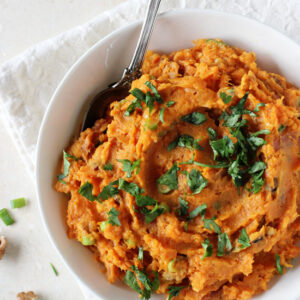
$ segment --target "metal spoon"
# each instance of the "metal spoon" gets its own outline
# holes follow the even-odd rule
[[[85,112],[82,125],[81,130],[82,131],[93,126],[96,120],[104,116],[106,110],[110,103],[114,101],[119,101],[125,98],[129,93],[131,82],[137,78],[141,76],[140,70],[144,57],[145,52],[152,32],[153,26],[161,0],[150,0],[147,9],[146,17],[144,21],[137,45],[132,59],[128,67],[124,70],[122,78],[116,83],[112,84],[106,89],[98,93],[91,101],[88,108]]]

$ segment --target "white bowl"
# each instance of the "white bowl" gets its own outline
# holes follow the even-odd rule
[[[86,100],[98,90],[104,88],[110,83],[120,78],[122,71],[128,64],[137,41],[141,23],[134,23],[111,34],[99,42],[84,55],[79,60],[66,75],[53,96],[43,121],[40,132],[38,144],[36,178],[40,209],[43,221],[51,241],[69,268],[79,281],[102,299],[112,300],[117,299],[127,300],[138,299],[138,295],[121,284],[115,285],[109,284],[100,269],[100,265],[94,261],[93,255],[78,242],[67,238],[65,221],[67,200],[62,194],[56,192],[53,187],[58,170],[57,166],[64,148],[69,144],[70,140],[78,131],[78,126]],[[300,49],[298,45],[280,33],[265,25],[244,17],[219,12],[193,9],[194,10],[178,10],[160,15],[156,22],[149,48],[161,52],[169,52],[183,48],[193,46],[192,41],[199,38],[220,38],[231,44],[256,53],[259,64],[264,69],[279,73],[284,76],[291,82],[300,87]],[[298,259],[298,266],[276,281],[269,290],[256,298],[266,300],[287,299],[291,300],[300,299],[300,288],[299,284],[300,268]],[[163,299],[157,296],[151,299]]]

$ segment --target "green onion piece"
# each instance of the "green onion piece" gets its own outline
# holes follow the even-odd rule
[[[85,246],[95,245],[93,244],[95,244],[95,240],[93,236],[91,235],[85,235],[87,236],[83,236],[82,239],[81,243]]]
[[[171,260],[168,264],[168,269],[171,273],[175,273],[176,271],[175,267],[174,266],[176,262],[176,259]]]
[[[276,253],[275,255],[275,259],[277,271],[281,276],[283,273],[283,267],[280,263],[280,257],[278,253]]]
[[[25,198],[16,198],[18,199],[14,199],[10,201],[11,207],[12,209],[24,207],[26,205],[26,201]]]
[[[138,260],[139,260],[143,261],[144,255],[143,248],[141,245],[139,248],[138,256]]]
[[[15,222],[11,217],[8,212],[6,208],[4,208],[0,210],[0,217],[4,223],[4,224],[8,226],[13,224]]]
[[[58,272],[52,263],[50,263],[50,265],[56,277],[57,275],[58,277]]]
[[[286,126],[282,124],[278,127],[278,132],[282,132],[283,131],[286,129]]]
[[[103,231],[104,231],[107,226],[108,222],[106,221],[104,221],[100,223],[100,230]]]

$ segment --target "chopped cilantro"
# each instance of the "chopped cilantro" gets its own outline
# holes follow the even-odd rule
[[[140,245],[138,255],[138,260],[144,261],[143,260],[144,254],[143,249],[142,245],[141,247]]]
[[[217,256],[223,256],[224,254],[224,252],[225,246],[228,251],[230,251],[232,248],[232,246],[229,238],[227,234],[228,233],[220,233],[222,234],[218,234],[218,241]]]
[[[183,134],[185,135],[181,135],[175,139],[168,145],[167,150],[170,151],[174,149],[178,146],[179,147],[185,147],[191,150],[195,150],[193,149],[199,150],[203,150],[203,149],[198,143],[200,139],[196,139],[196,140],[191,136],[187,134]]]
[[[131,173],[136,169],[136,174],[139,174],[140,167],[140,163],[141,159],[138,160],[131,163],[131,161],[127,159],[117,159],[117,161],[123,164],[123,171],[126,172],[127,172],[127,178],[129,178],[131,177]]]
[[[259,112],[260,111],[260,107],[264,107],[265,105],[265,103],[258,103],[254,109],[253,111],[255,112]]]
[[[207,257],[211,257],[213,253],[213,246],[210,242],[209,239],[206,239],[205,241],[201,243],[203,248],[204,248],[205,251],[203,256],[201,257],[201,261],[202,260]]]
[[[99,198],[101,198],[103,200],[107,200],[109,198],[114,196],[118,194],[119,192],[117,188],[112,185],[115,183],[111,183],[109,184],[103,188],[98,197]]]
[[[205,115],[199,112],[193,112],[191,113],[181,117],[181,120],[186,122],[191,123],[189,124],[199,125],[205,122],[207,119]]]
[[[235,149],[234,144],[230,138],[228,136],[224,136],[223,138],[216,140],[211,141],[209,142],[214,154],[214,159],[218,158],[216,157],[228,158],[234,154]]]
[[[177,173],[180,169],[177,165],[177,163],[175,163],[167,172],[157,179],[157,183],[159,192],[165,194],[173,190],[178,188],[178,178]]]
[[[134,99],[130,105],[129,105],[124,114],[125,116],[129,116],[133,113],[136,108],[138,108],[142,109],[141,100],[140,100],[136,98],[137,99]]]
[[[168,294],[169,292],[168,299],[166,300],[170,300],[175,297],[179,295],[180,291],[184,289],[185,288],[187,287],[185,286],[169,286],[168,289]]]
[[[232,101],[232,97],[231,95],[227,95],[225,92],[221,92],[219,93],[220,97],[225,104],[227,104],[231,102]]]
[[[149,91],[148,93],[147,91],[145,101],[146,105],[149,109],[149,115],[150,115],[154,107],[154,99]]]
[[[207,207],[207,205],[205,204],[201,204],[201,205],[197,207],[191,212],[190,213],[187,219],[188,221],[193,219],[199,215],[203,218],[201,219],[203,219],[206,213]]]
[[[164,124],[164,118],[163,120],[164,114],[165,107],[161,108],[161,109],[159,113],[159,117],[160,121]]]
[[[147,206],[156,205],[157,201],[154,199],[148,196],[142,195],[138,195],[136,196],[135,197],[136,203],[138,207],[142,207]]]
[[[107,223],[113,225],[117,226],[121,226],[121,224],[118,218],[118,217],[120,213],[115,208],[111,208],[109,212],[107,214],[108,216]]]
[[[222,233],[221,230],[220,226],[215,222],[216,216],[214,216],[210,219],[204,219],[203,217],[204,227],[209,230],[213,230],[216,232],[214,233],[220,234]]]
[[[130,182],[126,181],[122,178],[120,178],[118,182],[119,184],[118,188],[122,190],[124,190],[130,194],[134,196],[136,196],[140,194],[141,192],[141,190],[137,184],[133,182]]]
[[[97,200],[97,197],[92,194],[93,189],[93,185],[91,183],[87,182],[85,182],[79,189],[78,193],[82,196],[89,200],[89,201],[93,201]]]
[[[207,186],[208,182],[202,175],[200,171],[193,168],[190,173],[187,172],[185,173],[187,177],[187,182],[189,187],[193,193],[194,194],[198,194]]]
[[[278,127],[278,132],[282,132],[283,131],[286,129],[286,126],[282,124]]]
[[[167,107],[170,107],[174,105],[175,103],[175,101],[168,101],[166,104]]]
[[[112,171],[113,169],[113,165],[110,163],[106,163],[108,164],[103,165],[102,169],[103,167],[103,170],[107,170]]]
[[[66,184],[66,183],[63,179],[68,176],[70,165],[71,165],[69,161],[68,162],[68,158],[78,161],[76,160],[80,159],[74,156],[69,154],[63,150],[63,164],[64,168],[63,173],[58,175],[57,177],[58,179],[61,183]]]
[[[156,102],[161,103],[163,103],[163,101],[155,86],[150,82],[148,81],[146,81],[145,84],[153,93],[155,97],[156,101]]]
[[[283,265],[280,264],[280,257],[278,253],[276,253],[275,256],[275,260],[277,271],[281,276],[283,273]]]
[[[217,137],[217,133],[216,132],[213,128],[209,127],[208,126],[207,131],[209,135],[210,140],[215,140]]]
[[[244,227],[241,231],[241,233],[238,239],[238,242],[241,244],[240,249],[245,249],[251,246],[249,237],[248,236],[247,232],[245,228]]]
[[[187,214],[189,206],[189,203],[180,197],[179,198],[179,202],[180,206],[177,210],[178,215],[181,216],[185,216]]]
[[[154,221],[156,218],[169,210],[167,206],[163,204],[156,203],[154,208],[151,210],[150,210],[145,207],[143,207],[140,212],[144,214],[146,223],[148,224]]]
[[[266,129],[265,129],[258,131],[250,134],[250,138],[251,137],[255,136],[254,137],[261,135],[267,135],[271,133],[270,130]]]

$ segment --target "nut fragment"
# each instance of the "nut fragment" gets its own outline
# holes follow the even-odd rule
[[[22,292],[17,295],[18,300],[37,300],[38,298],[37,294],[36,296],[35,293],[32,291],[28,291],[30,292]]]
[[[7,241],[5,237],[4,236],[0,236],[0,260],[1,260],[5,252],[6,247],[7,243]]]

